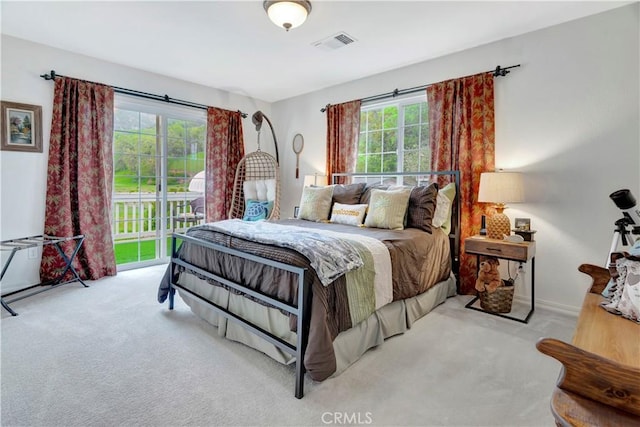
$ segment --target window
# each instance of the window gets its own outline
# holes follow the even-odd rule
[[[139,266],[143,263],[152,263],[166,258],[170,251],[170,236],[172,232],[181,231],[205,215],[196,216],[194,210],[198,198],[202,198],[201,186],[191,185],[198,173],[205,169],[206,114],[202,111],[121,96],[117,96],[114,112],[114,167],[112,212],[114,247],[118,266]]]
[[[417,172],[430,170],[430,158],[428,108],[424,95],[394,101],[362,107],[361,112],[360,131],[357,157],[356,172],[367,173],[390,172]]]

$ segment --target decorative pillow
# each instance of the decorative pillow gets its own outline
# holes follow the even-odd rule
[[[391,191],[372,189],[371,194],[368,212],[365,221],[365,227],[372,227],[397,230],[404,230],[404,218],[407,210],[411,189],[403,189]]]
[[[269,218],[274,206],[274,202],[270,201],[248,200],[247,203],[243,219],[245,221],[254,221],[263,220]]]
[[[328,220],[331,207],[333,188],[331,185],[326,187],[304,187],[301,198],[299,212],[297,218],[313,221],[324,221]]]
[[[364,204],[348,204],[334,203],[332,210],[330,222],[335,223],[358,226],[362,224],[368,205]]]
[[[451,230],[451,225],[452,205],[455,199],[455,191],[456,193],[455,183],[448,183],[443,189],[439,190],[436,200],[436,206],[432,222],[432,226],[436,228],[441,228],[447,235]]]
[[[432,234],[432,222],[436,207],[436,201],[438,193],[438,187],[435,182],[427,186],[422,186],[414,187],[410,195],[408,208],[407,227],[419,229]]]
[[[375,189],[383,190],[387,190],[389,187],[389,185],[377,183],[375,184],[366,185],[361,194],[359,203],[362,204],[369,204],[370,201],[371,191]]]
[[[265,180],[249,180],[243,182],[243,187],[244,197],[247,202],[250,200],[269,201],[274,201],[276,197],[276,189],[277,185],[275,179],[267,179]]]
[[[353,184],[341,184],[333,185],[333,203],[347,204],[352,205],[358,204],[360,200],[361,195],[365,187],[366,183],[355,183]]]
[[[408,185],[401,185],[393,184],[388,186],[387,191],[393,191],[398,190],[405,189],[410,191],[413,190],[414,186]],[[407,226],[408,212],[408,208],[405,214],[405,215],[403,223],[403,227],[406,228]]]

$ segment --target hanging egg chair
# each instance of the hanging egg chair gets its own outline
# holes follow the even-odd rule
[[[279,219],[280,205],[280,178],[278,160],[271,155],[260,150],[260,135],[259,131],[262,124],[262,119],[267,117],[260,112],[254,114],[253,121],[258,131],[258,147],[257,151],[245,155],[237,165],[233,189],[232,201],[229,215],[229,219],[241,219],[252,221],[263,219]],[[267,120],[272,130],[277,154],[277,144],[271,123]]]

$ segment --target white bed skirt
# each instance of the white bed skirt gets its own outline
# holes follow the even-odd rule
[[[380,308],[368,318],[350,329],[339,334],[333,342],[337,365],[336,371],[332,376],[338,375],[358,359],[368,350],[383,343],[386,338],[403,333],[410,328],[412,324],[448,298],[456,294],[456,283],[454,275],[450,275],[448,279],[435,285],[426,292],[409,299],[392,302]],[[262,305],[217,286],[213,286],[191,274],[183,272],[179,278],[178,283],[219,305],[294,345],[296,344],[296,334],[289,329],[289,318],[279,310]],[[218,328],[218,334],[234,341],[240,342],[266,354],[278,362],[285,364],[295,362],[295,357],[282,351],[275,346],[255,335],[236,323],[218,315],[209,305],[178,289],[180,296],[196,315]]]

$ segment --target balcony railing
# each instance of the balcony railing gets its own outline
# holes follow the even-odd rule
[[[112,200],[112,233],[115,241],[124,240],[152,238],[160,235],[160,230],[157,225],[162,225],[161,216],[156,214],[161,210],[161,202],[156,199],[156,193],[115,193]],[[174,230],[174,217],[178,215],[191,212],[190,201],[201,195],[197,193],[182,193],[167,193],[166,221],[164,229],[169,232],[178,231],[183,231],[187,228],[184,223],[176,221]]]

